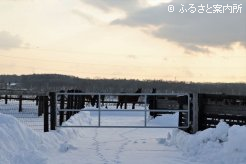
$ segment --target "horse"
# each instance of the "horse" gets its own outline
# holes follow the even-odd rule
[[[157,103],[156,105],[157,101],[156,103],[157,97],[155,96],[149,96],[147,97],[147,101],[149,104],[150,116],[152,116],[154,118],[158,116],[158,113],[156,112],[151,111],[152,109],[156,109]],[[156,93],[156,88],[153,88],[152,91],[152,93]]]
[[[93,97],[92,95],[91,104],[94,108],[95,104],[96,104],[97,109],[99,106],[99,95],[94,95]],[[100,101],[102,104],[103,107],[104,105],[104,103],[105,95],[100,95]]]
[[[70,89],[72,90],[68,90],[67,93],[78,93],[75,95],[68,95],[66,99],[67,99],[67,104],[68,108],[72,108],[77,109],[85,108],[86,104],[87,103],[91,103],[92,99],[92,96],[90,95],[85,95],[81,94],[80,96],[80,93],[84,93],[83,91],[76,89]]]
[[[120,105],[121,110],[124,102],[125,105],[125,109],[127,109],[127,103],[132,103],[132,109],[135,109],[135,104],[137,103],[140,96],[141,95],[119,95],[118,97],[117,108],[117,110]],[[134,93],[140,93],[142,92],[142,88],[138,88],[138,90]]]

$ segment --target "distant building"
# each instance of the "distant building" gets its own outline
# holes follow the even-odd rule
[[[19,85],[18,83],[12,82],[7,82],[9,83],[5,84],[5,88],[8,89],[17,89]]]

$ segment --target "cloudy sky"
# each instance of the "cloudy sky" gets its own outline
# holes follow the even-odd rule
[[[0,74],[13,74],[54,73],[72,75],[80,77],[99,78],[155,79],[202,82],[246,82],[246,0],[200,0],[0,0]]]

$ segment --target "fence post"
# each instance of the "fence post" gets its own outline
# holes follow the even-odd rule
[[[51,116],[50,118],[51,124],[50,128],[51,126],[51,130],[55,130],[56,124],[56,93],[54,92],[50,92],[49,97],[50,95],[50,111]]]
[[[72,95],[68,95],[67,102],[67,109],[72,109]],[[68,120],[71,116],[71,114],[72,116],[71,111],[66,111],[66,120]],[[73,91],[69,90],[68,89],[68,93],[71,93]]]
[[[198,94],[198,109],[199,107],[198,116],[198,130],[202,130],[206,129],[204,126],[204,118],[203,114],[204,110],[204,102],[205,94]]]
[[[196,133],[199,129],[198,127],[199,121],[199,112],[198,97],[198,93],[193,93],[193,97],[192,102],[193,100],[192,104],[193,102],[192,111],[192,118],[193,116],[192,123],[192,133]]]
[[[39,103],[39,96],[36,96],[35,101],[36,99],[36,105],[40,104]]]
[[[38,116],[41,116],[44,112],[44,96],[39,96],[38,110]]]
[[[22,95],[20,95],[19,98],[19,112],[22,112]]]
[[[5,104],[7,104],[8,100],[8,95],[5,95]]]
[[[64,101],[65,97],[66,96],[62,95],[60,97],[60,109],[64,109]],[[64,120],[64,111],[60,111],[60,114],[59,125],[62,125],[62,123]]]
[[[40,96],[39,99],[39,105],[41,105],[44,115],[44,132],[48,132],[49,130],[49,122],[48,117],[49,119],[49,113],[48,100],[48,96]]]

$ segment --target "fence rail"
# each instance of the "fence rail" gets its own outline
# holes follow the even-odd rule
[[[183,93],[125,93],[71,93],[56,93],[56,112],[59,116],[59,122],[57,127],[65,127],[62,123],[66,115],[66,120],[70,118],[74,114],[80,111],[98,112],[97,125],[85,126],[86,125],[70,126],[65,126],[68,127],[97,127],[120,128],[126,128],[126,127],[130,128],[134,127],[143,128],[168,128],[172,127],[181,128],[189,128],[190,112],[190,102],[189,104],[190,95]],[[103,116],[102,115],[107,112],[135,112],[142,113],[143,119],[144,120],[143,125],[136,126],[132,125],[127,126],[121,125],[102,125],[102,121]],[[167,112],[172,113],[178,112],[179,113],[185,113],[187,114],[182,116],[185,118],[179,118],[184,122],[174,126],[170,126],[164,125],[156,126],[148,125],[147,120],[150,112],[155,113],[162,114]],[[149,109],[149,103],[150,105],[149,99],[154,98],[159,101],[163,100],[163,101],[167,102],[169,101],[164,99],[181,97],[182,96],[187,96],[187,105],[186,109],[182,109],[178,107],[176,108],[171,108],[167,106],[154,106],[154,108]],[[116,98],[119,96],[128,96],[132,98],[137,95],[140,101],[130,102],[136,104],[141,105],[142,109],[117,109],[119,101]],[[85,105],[82,99],[89,95],[93,95],[97,97],[97,106],[88,109]],[[102,104],[106,104],[111,102],[111,109],[103,108]],[[113,98],[114,96],[114,100],[108,100],[107,102],[108,97]],[[102,102],[101,95],[105,96]],[[129,102],[123,100],[123,103],[129,103]],[[174,101],[176,100],[170,100],[169,103]]]
[[[221,119],[222,120],[223,120],[230,125],[246,125],[246,96],[230,95],[226,95],[206,94],[199,94],[198,97],[199,106],[199,110],[198,112],[199,114],[198,118],[199,122],[198,127],[199,125],[198,130],[203,130],[210,127],[215,127]]]
[[[50,130],[55,130],[56,127],[65,127],[61,125],[73,115],[81,111],[88,111],[93,113],[97,113],[97,125],[87,126],[75,126],[78,127],[106,127],[110,128],[115,127],[153,128],[176,127],[191,133],[211,127],[215,127],[221,119],[231,125],[246,125],[246,96],[211,94],[191,93],[193,94],[183,93],[76,93],[68,92],[44,94],[44,95],[19,94],[19,92],[15,94],[11,91],[11,95],[0,93],[0,113],[3,113],[12,115],[28,126],[36,130],[41,130],[46,132]],[[142,113],[143,124],[138,126],[112,125],[106,125],[102,124],[102,119],[107,112],[134,113]],[[170,114],[174,113],[178,113],[177,126],[148,126],[148,115],[155,116]],[[128,108],[133,108],[133,105],[129,105],[126,100],[121,102],[126,105],[119,105],[118,96],[129,96],[131,97],[138,96],[138,101],[134,102],[138,109],[130,109]],[[86,96],[95,96],[97,99],[87,99]],[[127,108],[127,109],[117,109],[117,107]],[[95,101],[93,106],[91,101]]]

